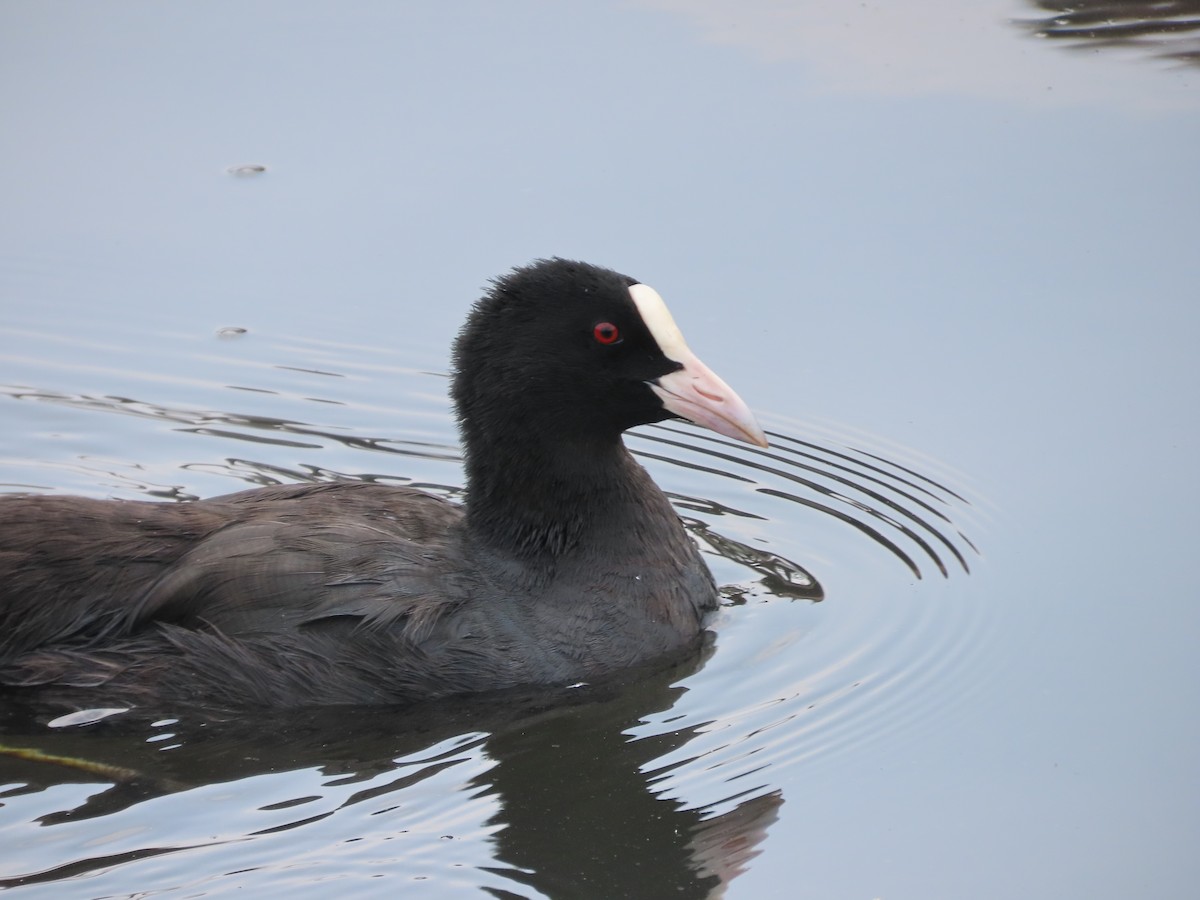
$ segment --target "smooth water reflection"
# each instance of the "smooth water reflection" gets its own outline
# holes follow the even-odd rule
[[[720,804],[698,809],[661,796],[662,767],[653,762],[686,746],[696,729],[688,726],[630,737],[649,718],[667,712],[681,691],[678,670],[598,695],[583,689],[568,698],[532,697],[388,712],[343,710],[249,718],[213,719],[194,714],[156,723],[130,721],[137,711],[90,725],[46,730],[36,709],[5,713],[5,744],[36,743],[43,759],[6,758],[9,786],[0,793],[7,809],[0,835],[7,848],[2,886],[45,885],[49,893],[62,890],[63,880],[88,875],[88,893],[97,896],[149,877],[178,891],[266,887],[285,876],[325,885],[396,872],[444,893],[458,883],[501,889],[506,879],[534,888],[538,896],[706,896],[741,870],[772,823],[781,798],[767,783],[738,781],[713,768],[705,778]],[[41,836],[31,841],[28,826],[37,826]],[[102,819],[102,833],[86,822]],[[630,866],[635,857],[655,864]]]

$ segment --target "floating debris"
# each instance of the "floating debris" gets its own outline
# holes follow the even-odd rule
[[[226,169],[227,174],[239,177],[251,177],[263,174],[267,171],[267,166],[260,164],[240,164],[231,166]]]

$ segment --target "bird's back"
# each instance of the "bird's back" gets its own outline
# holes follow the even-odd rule
[[[401,634],[439,617],[455,601],[454,585],[440,574],[459,563],[443,559],[461,510],[443,500],[413,489],[359,483],[270,487],[189,503],[93,500],[75,497],[27,496],[0,499],[0,681],[27,684],[121,681],[117,669],[138,669],[138,656],[186,659],[189,644],[192,654],[220,655],[219,643],[246,649],[300,647],[338,631],[339,620],[382,624]],[[214,674],[230,671],[213,658]]]

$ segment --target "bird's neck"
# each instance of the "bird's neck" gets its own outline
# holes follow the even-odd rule
[[[671,527],[679,528],[669,502],[617,436],[609,440],[578,441],[533,447],[526,445],[490,446],[484,454],[468,452],[466,522],[473,539],[481,542],[497,553],[530,562],[539,561],[551,564],[577,552],[621,552],[649,527],[665,519]]]

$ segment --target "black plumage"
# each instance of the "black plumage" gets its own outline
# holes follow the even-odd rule
[[[499,279],[472,311],[454,347],[453,397],[465,447],[467,499],[463,508],[413,489],[361,483],[279,486],[177,504],[46,496],[0,498],[0,685],[9,690],[42,687],[86,689],[91,702],[201,701],[225,706],[401,703],[522,685],[570,683],[677,658],[694,648],[718,596],[710,573],[662,492],[626,450],[620,436],[626,428],[680,415],[747,441],[765,442],[743,403],[687,350],[656,295],[626,276],[588,264],[556,259],[533,264]]]

